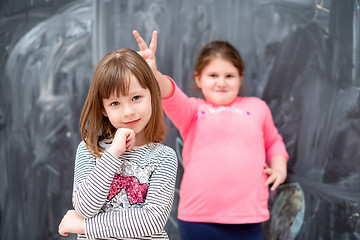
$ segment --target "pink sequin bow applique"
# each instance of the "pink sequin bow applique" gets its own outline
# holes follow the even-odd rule
[[[145,197],[147,192],[148,186],[147,184],[139,184],[139,180],[135,177],[131,176],[124,176],[120,174],[115,174],[115,175],[111,184],[109,192],[107,199],[110,200],[118,193],[123,189],[126,191],[128,199],[130,203],[131,204],[144,202]]]

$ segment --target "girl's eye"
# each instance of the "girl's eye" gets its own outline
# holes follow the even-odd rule
[[[215,74],[210,74],[210,77],[214,78],[218,76]]]
[[[134,95],[133,100],[135,100],[135,101],[140,99],[141,97],[137,95],[138,96],[135,96]]]
[[[226,74],[226,78],[231,78],[235,76],[233,75],[229,75],[231,74],[227,75]]]
[[[112,101],[111,106],[118,106],[119,104],[119,102],[115,102],[117,101],[113,102]]]

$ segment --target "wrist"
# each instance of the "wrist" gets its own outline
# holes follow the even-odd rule
[[[155,78],[159,81],[160,80],[164,77],[162,73],[157,70],[154,72],[154,74]]]
[[[109,152],[113,157],[117,158],[121,157],[119,156],[125,151],[118,150],[111,147],[108,147],[110,148],[106,151]]]

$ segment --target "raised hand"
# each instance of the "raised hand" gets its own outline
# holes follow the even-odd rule
[[[146,60],[155,76],[158,82],[161,92],[162,99],[163,98],[167,98],[173,94],[174,88],[174,87],[170,80],[165,76],[157,70],[155,54],[157,47],[157,32],[155,31],[153,32],[151,42],[149,46],[149,48],[143,39],[140,35],[136,30],[135,31],[134,29],[133,34],[135,38],[138,43],[140,50],[138,53]]]
[[[157,73],[157,69],[156,62],[155,54],[157,47],[157,31],[155,31],[153,32],[151,41],[149,47],[147,45],[144,40],[136,30],[135,31],[134,29],[133,34],[135,38],[138,43],[140,49],[141,50],[137,52],[146,60],[155,75]]]
[[[112,154],[114,157],[118,158],[121,154],[127,150],[130,150],[134,145],[135,147],[135,133],[133,130],[125,128],[121,128],[117,129],[112,143],[108,150],[108,152]]]

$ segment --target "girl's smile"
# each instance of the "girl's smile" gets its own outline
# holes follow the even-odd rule
[[[130,126],[134,125],[140,121],[140,119],[137,119],[137,120],[126,122],[124,122],[124,124]]]

